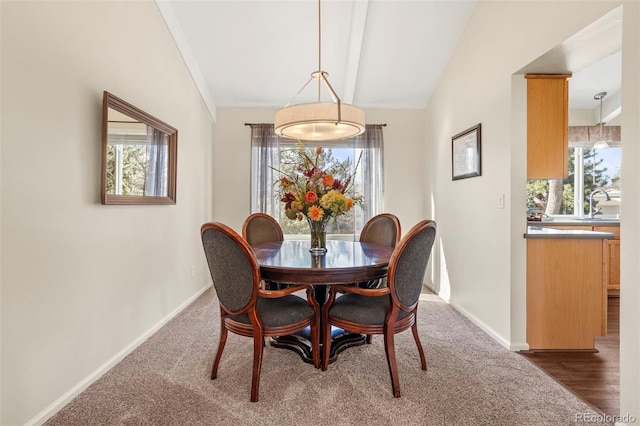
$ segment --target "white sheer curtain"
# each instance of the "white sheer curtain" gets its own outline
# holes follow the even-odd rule
[[[368,219],[377,214],[383,212],[383,125],[366,125],[366,130],[362,135],[349,139],[322,143],[323,147],[330,149],[341,148],[353,149],[353,156],[355,163],[360,158],[355,181],[355,188],[364,198],[363,209],[354,209],[354,235],[357,236]],[[273,168],[280,169],[280,148],[295,146],[296,141],[281,139],[274,133],[273,124],[251,124],[252,164],[251,187],[251,213],[260,212],[268,214],[277,219],[281,218],[281,209],[282,203],[277,194],[277,187],[276,183],[280,176]]]
[[[275,134],[273,124],[251,124],[251,153],[252,158],[251,177],[251,213],[261,212],[269,215],[277,219],[280,217],[280,204],[275,183],[281,175],[273,169],[280,169],[280,138]]]
[[[147,167],[145,181],[144,195],[149,196],[155,196],[166,197],[168,194],[168,178],[167,174],[168,168],[168,135],[161,131],[150,126],[147,126]]]
[[[360,213],[356,212],[355,217],[355,233],[359,234],[359,232],[367,221],[372,217],[383,212],[383,194],[384,190],[383,185],[384,168],[383,159],[383,125],[367,125],[363,134],[351,139],[355,150],[355,156],[356,160],[362,154],[356,177],[356,188],[358,192],[364,196],[364,208]]]

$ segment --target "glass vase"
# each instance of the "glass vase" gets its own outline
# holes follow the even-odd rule
[[[326,227],[328,220],[324,219],[317,221],[307,218],[308,223],[310,228],[311,244],[309,251],[315,255],[322,255],[326,253]]]

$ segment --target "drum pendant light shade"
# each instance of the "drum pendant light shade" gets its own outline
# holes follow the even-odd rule
[[[362,110],[349,104],[342,103],[327,79],[328,74],[321,67],[321,15],[320,0],[318,0],[318,70],[312,73],[311,77],[286,106],[275,114],[274,123],[274,130],[277,135],[285,138],[310,141],[328,141],[352,138],[365,132],[365,116]],[[318,89],[317,102],[313,103],[291,104],[297,95],[301,93],[311,81],[317,79]],[[334,102],[321,102],[320,95],[322,87],[326,88]]]
[[[313,141],[339,140],[353,137],[361,134],[365,131],[364,120],[364,112],[360,109],[348,104],[336,103],[308,103],[289,106],[280,110],[275,114],[274,129],[276,134],[283,137],[293,139]]]

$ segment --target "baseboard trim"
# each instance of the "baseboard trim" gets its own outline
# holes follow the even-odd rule
[[[198,291],[192,296],[122,350],[101,366],[95,370],[89,375],[26,423],[25,426],[34,426],[41,425],[49,419],[87,388],[134,350],[169,321],[172,319],[213,285],[209,284]]]
[[[465,309],[449,298],[448,300],[443,300],[480,328],[491,337],[508,350],[516,352],[523,350],[528,350],[530,346],[525,342],[511,342],[505,339],[494,330]],[[436,294],[438,293],[428,282],[423,285]]]
[[[505,348],[510,349],[511,345],[509,341],[506,340],[483,322],[476,317],[475,316],[452,300],[450,300],[449,304],[480,328]]]
[[[517,342],[515,343],[511,343],[509,347],[510,350],[514,352],[525,351],[529,350],[529,345],[525,342]]]

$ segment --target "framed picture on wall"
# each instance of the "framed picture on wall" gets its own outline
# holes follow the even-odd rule
[[[456,180],[479,176],[481,175],[481,123],[478,124],[453,136],[452,139],[452,179]]]

